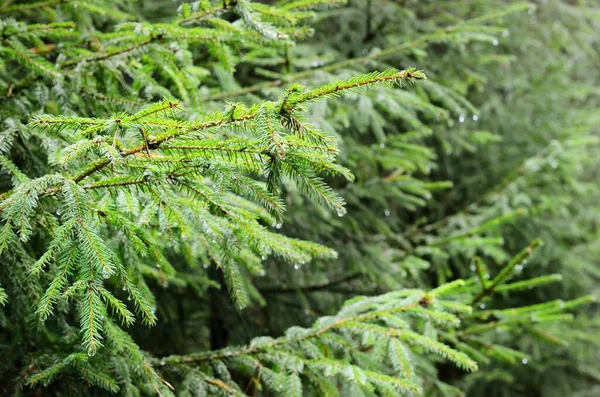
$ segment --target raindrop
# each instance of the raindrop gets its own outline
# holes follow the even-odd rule
[[[484,277],[486,280],[491,278],[490,277],[490,276],[487,272],[484,276]]]
[[[497,46],[499,44],[498,40],[493,40],[492,44],[495,46]]]
[[[276,229],[281,229],[282,225],[282,223],[280,222],[278,223],[276,223],[275,226]]]
[[[338,210],[337,213],[338,216],[341,217],[344,215],[344,212],[340,210]]]
[[[309,315],[310,312],[309,309],[305,309],[304,312],[305,315]]]
[[[61,215],[61,211],[59,210],[57,210],[56,213],[57,216],[60,216]]]
[[[295,270],[299,270],[301,266],[299,264],[295,264],[294,267]]]
[[[486,307],[487,306],[483,303],[482,303],[479,305],[480,309],[485,309]]]
[[[523,358],[522,361],[523,365],[527,365],[528,364],[528,360],[525,358]]]
[[[380,148],[383,148],[381,149],[385,148],[385,143],[380,143],[379,147],[380,145]]]
[[[387,208],[384,212],[385,216],[388,217],[389,217],[391,213]]]
[[[203,268],[206,269],[210,266],[208,265],[210,264],[206,263],[204,265],[203,263]]]
[[[473,121],[477,121],[478,119],[478,115],[473,115],[472,117]]]
[[[266,258],[265,254],[264,256],[263,254],[261,257],[261,260],[265,260]]]
[[[520,265],[516,265],[515,268],[517,271],[521,271],[523,269],[523,265],[519,264]]]
[[[95,352],[94,352],[90,350],[88,350],[88,356],[89,356],[91,357],[95,355]]]
[[[458,120],[461,124],[462,123],[465,121],[465,117],[462,115],[461,115]]]
[[[470,269],[471,271],[475,271],[476,270],[476,266],[472,264],[471,266],[470,264]]]

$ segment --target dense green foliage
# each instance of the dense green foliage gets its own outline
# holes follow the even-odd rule
[[[600,14],[596,1],[543,0],[531,3],[500,1],[286,0],[262,3],[239,0],[185,2],[159,1],[56,0],[0,1],[0,347],[2,354],[0,389],[3,395],[362,396],[428,395],[553,396],[596,396],[600,391],[600,319],[598,311],[600,191],[598,176]]]

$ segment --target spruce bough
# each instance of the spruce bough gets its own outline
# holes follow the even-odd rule
[[[342,43],[335,51],[319,45],[319,18],[332,18],[344,3],[336,0],[285,1],[272,6],[245,0],[183,3],[172,18],[161,17],[173,5],[157,1],[156,11],[104,1],[41,1],[0,4],[1,102],[0,168],[6,177],[0,180],[0,253],[3,263],[0,292],[2,348],[6,357],[1,390],[19,395],[53,394],[120,395],[282,395],[458,395],[472,386],[470,373],[489,371],[494,362],[518,366],[533,358],[515,343],[523,334],[534,335],[537,343],[564,344],[548,327],[570,322],[595,296],[579,293],[571,299],[513,299],[563,282],[561,273],[523,273],[542,245],[541,239],[520,239],[510,253],[499,249],[508,233],[497,232],[525,216],[534,219],[547,210],[543,203],[496,212],[486,201],[504,195],[514,185],[536,188],[533,176],[543,161],[563,148],[552,142],[467,208],[436,218],[427,206],[439,204],[436,195],[453,187],[447,180],[427,179],[438,159],[436,152],[496,143],[500,138],[483,130],[451,138],[438,135],[439,121],[477,111],[469,96],[446,84],[460,66],[443,75],[412,69],[391,69],[386,61],[405,54],[402,63],[427,65],[426,50],[435,45],[442,52],[495,40],[505,30],[494,21],[534,9],[522,2],[466,19],[460,7],[451,25],[441,26],[429,3],[414,7],[431,19],[423,34],[365,55],[344,55]],[[302,320],[276,313],[280,303],[307,314]],[[368,20],[364,46],[375,37],[373,20]],[[381,221],[371,210],[381,206],[393,222]],[[173,346],[161,342],[161,335],[184,342]],[[285,332],[272,325],[272,317],[281,317]],[[331,281],[327,276],[340,267],[345,274]],[[261,314],[248,328],[246,313]],[[296,292],[301,305],[283,298]],[[312,45],[301,43],[314,35],[313,23],[318,31]],[[308,268],[316,274],[287,278],[302,272]],[[567,136],[563,144],[574,148],[577,144]],[[312,303],[312,292],[324,299]],[[381,7],[398,6],[381,0]]]

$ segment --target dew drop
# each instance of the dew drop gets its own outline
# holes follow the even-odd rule
[[[338,209],[337,214],[339,217],[343,217],[344,213],[343,211],[339,210]]]
[[[305,309],[304,312],[305,315],[309,315],[310,311],[307,309]]]
[[[473,121],[477,121],[478,119],[478,115],[473,115],[472,117]]]
[[[495,46],[497,46],[499,44],[498,40],[493,40],[492,44]]]
[[[521,271],[523,269],[523,265],[519,264],[515,266],[515,268],[517,271]]]
[[[502,33],[502,37],[508,37],[510,35],[510,31],[508,30],[504,30]]]
[[[522,359],[522,364],[525,365],[529,364],[528,363],[528,360],[525,358]]]
[[[87,353],[89,357],[91,357],[95,355],[95,352],[94,352],[90,350],[88,350],[88,353]]]
[[[461,115],[458,120],[461,124],[462,123],[465,121],[465,117],[462,115]]]
[[[471,271],[475,271],[476,270],[476,266],[472,264],[471,266],[470,264],[470,269]]]
[[[383,149],[384,147],[385,149],[385,143],[380,143],[379,147]]]
[[[487,306],[483,303],[482,303],[479,305],[480,309],[485,309],[486,307]]]
[[[389,217],[391,213],[387,208],[384,212],[385,216],[388,217]]]
[[[299,264],[295,264],[294,267],[295,270],[299,270],[301,266]]]
[[[276,229],[281,229],[282,225],[282,223],[276,223],[275,226]]]
[[[551,168],[553,168],[553,169],[557,168],[557,163],[554,161],[553,160],[550,164]]]

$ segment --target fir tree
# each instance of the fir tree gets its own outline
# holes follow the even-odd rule
[[[595,301],[598,189],[596,174],[598,84],[598,16],[593,3],[552,0],[538,4],[482,2],[298,0],[264,4],[242,0],[143,5],[99,0],[0,2],[1,41],[0,215],[2,375],[2,392],[18,395],[227,395],[336,396],[575,394],[592,395],[600,377],[590,343],[598,344]]]

